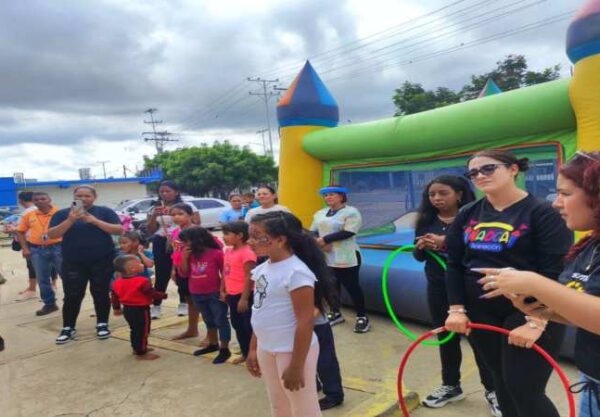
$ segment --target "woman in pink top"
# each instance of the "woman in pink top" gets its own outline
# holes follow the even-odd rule
[[[225,252],[224,261],[224,283],[227,304],[229,305],[231,323],[235,331],[243,355],[233,362],[237,364],[244,362],[247,356],[252,335],[251,316],[251,306],[253,283],[251,279],[251,272],[256,265],[257,256],[247,244],[248,236],[248,224],[243,221],[237,221],[224,224],[222,228],[224,241],[228,247]]]

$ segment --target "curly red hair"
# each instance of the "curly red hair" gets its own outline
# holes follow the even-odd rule
[[[585,237],[572,246],[567,256],[567,260],[572,260],[590,243],[596,240],[600,239],[600,152],[587,153],[579,152],[568,164],[561,168],[560,173],[563,177],[572,181],[578,187],[583,189],[587,197],[588,203],[592,209],[594,214],[595,224],[591,234]]]

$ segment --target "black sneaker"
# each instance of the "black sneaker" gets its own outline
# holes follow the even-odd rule
[[[4,350],[5,348],[5,344],[4,340],[0,335],[0,352]]]
[[[105,339],[110,338],[111,334],[107,323],[98,323],[96,326],[96,332],[97,338],[101,340]]]
[[[212,363],[215,364],[220,364],[224,363],[231,357],[231,353],[229,349],[227,348],[221,348],[220,350],[219,348],[219,353]]]
[[[326,397],[319,399],[319,404],[320,408],[322,411],[330,409],[338,406],[342,404],[344,400],[340,399],[334,399],[326,396]]]
[[[502,414],[495,391],[486,391],[484,395],[489,407],[492,416],[497,417],[502,417]]]
[[[365,317],[357,317],[356,320],[354,331],[356,333],[365,333],[369,331],[370,329],[370,323],[368,317],[364,316]]]
[[[330,311],[327,315],[327,319],[328,319],[330,325],[333,326],[344,322],[345,320],[341,313],[339,312]]]
[[[208,345],[207,347],[194,351],[193,354],[194,356],[198,356],[214,352],[219,351],[219,346],[217,345]]]
[[[52,305],[44,305],[40,310],[36,311],[36,316],[42,316],[55,312],[59,310],[58,306],[55,304]]]
[[[76,330],[74,328],[68,327],[64,327],[59,335],[55,340],[56,344],[64,344],[74,339],[76,334]]]
[[[451,402],[459,401],[465,398],[465,396],[460,386],[452,386],[442,385],[442,386],[433,391],[426,399],[422,401],[422,404],[427,407],[434,408],[440,408]]]

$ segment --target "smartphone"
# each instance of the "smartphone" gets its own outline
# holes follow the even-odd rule
[[[81,200],[74,200],[72,204],[72,207],[80,211],[83,211],[84,209],[83,205],[83,201]]]

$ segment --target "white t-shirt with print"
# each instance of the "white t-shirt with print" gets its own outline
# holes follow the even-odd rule
[[[154,235],[165,237],[170,235],[178,226],[174,224],[172,216],[166,214],[164,215],[157,215],[156,219],[158,227]],[[184,201],[183,203],[187,204],[192,209],[193,213],[200,212],[194,204]]]
[[[323,237],[336,232],[345,231],[351,232],[357,234],[362,226],[362,218],[360,213],[355,207],[349,206],[345,206],[336,212],[333,216],[326,217],[330,209],[326,208],[319,210],[314,216],[311,231],[318,232],[318,237]],[[344,268],[353,267],[358,265],[358,259],[356,253],[360,249],[356,241],[356,235],[347,239],[331,242],[331,251],[325,252],[328,266],[333,267]]]
[[[255,283],[254,298],[252,309],[251,323],[258,342],[258,346],[261,350],[271,352],[292,352],[293,348],[297,321],[294,311],[290,292],[296,289],[307,286],[314,287],[317,279],[312,272],[297,256],[293,255],[285,260],[273,263],[268,261],[256,267],[252,272],[252,279]],[[318,341],[313,331],[311,345]]]
[[[244,219],[245,223],[250,223],[251,219],[256,215],[261,214],[263,214],[276,211],[282,211],[290,213],[292,212],[286,207],[282,205],[276,204],[275,205],[269,208],[257,207],[249,210]]]

